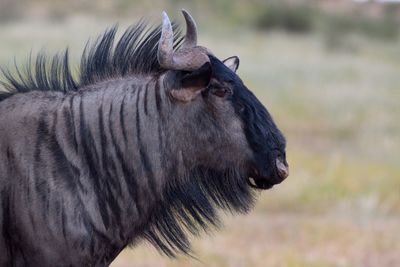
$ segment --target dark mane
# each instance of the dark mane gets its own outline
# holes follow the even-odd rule
[[[64,53],[49,57],[43,53],[39,53],[35,58],[29,57],[28,61],[22,68],[15,64],[15,69],[1,69],[3,78],[0,84],[6,91],[0,92],[0,101],[16,93],[34,91],[58,91],[63,92],[76,91],[84,86],[108,79],[135,74],[144,74],[157,73],[161,71],[160,65],[157,60],[157,46],[160,38],[161,26],[155,27],[149,27],[146,22],[141,21],[127,29],[115,44],[116,39],[117,25],[106,31],[93,42],[88,42],[83,52],[77,73],[72,73],[69,61],[69,53],[67,48]],[[182,39],[179,30],[176,30],[177,27],[175,23],[173,26],[175,34],[175,48],[178,47]]]

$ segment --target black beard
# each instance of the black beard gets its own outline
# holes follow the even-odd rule
[[[159,251],[170,257],[175,257],[177,253],[190,254],[191,250],[190,242],[188,238],[188,234],[196,236],[203,232],[209,232],[209,230],[220,226],[220,221],[218,213],[218,208],[233,214],[238,213],[246,213],[254,206],[255,198],[255,191],[248,186],[246,176],[234,169],[221,172],[200,167],[190,172],[184,183],[180,184],[170,185],[163,199],[154,215],[150,221],[149,227],[145,232],[144,238],[154,245]]]

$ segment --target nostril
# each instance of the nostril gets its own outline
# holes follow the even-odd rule
[[[277,158],[276,161],[276,165],[278,172],[279,176],[283,179],[287,178],[289,175],[289,168],[287,162],[286,164],[286,160],[284,164],[280,158]]]

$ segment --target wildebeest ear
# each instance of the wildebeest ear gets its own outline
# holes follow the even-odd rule
[[[203,65],[203,66],[196,70],[188,73],[184,75],[181,79],[181,88],[171,90],[171,95],[176,99],[180,101],[187,102],[191,101],[197,96],[205,89],[207,88],[210,82],[212,71],[211,64],[208,62]]]
[[[236,72],[239,66],[239,64],[240,62],[238,57],[237,56],[233,56],[228,58],[224,60],[223,59],[223,63],[234,72]]]

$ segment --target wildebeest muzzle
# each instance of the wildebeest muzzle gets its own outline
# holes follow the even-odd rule
[[[280,183],[286,179],[289,175],[289,167],[286,159],[281,157],[277,157],[271,167],[267,165],[262,167],[252,166],[250,169],[248,180],[248,184],[253,188],[266,190],[271,188],[275,185]]]

